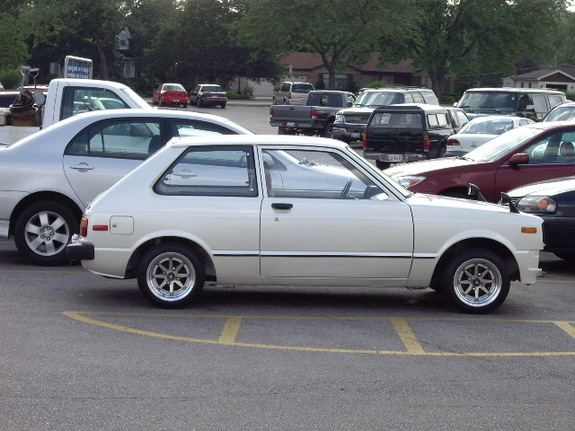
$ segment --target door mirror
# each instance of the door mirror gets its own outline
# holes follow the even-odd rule
[[[508,164],[512,166],[523,164],[529,164],[530,158],[529,159],[529,154],[525,153],[514,153],[508,160]]]

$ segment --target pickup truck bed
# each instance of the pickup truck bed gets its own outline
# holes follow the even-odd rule
[[[308,94],[305,105],[301,106],[293,105],[272,105],[270,108],[270,125],[273,127],[278,127],[278,134],[294,134],[317,135],[328,137],[332,137],[332,126],[335,119],[335,114],[340,110],[352,104],[354,97],[352,93],[341,91],[326,91],[313,91]]]

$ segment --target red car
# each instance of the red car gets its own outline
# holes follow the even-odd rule
[[[162,83],[153,93],[153,104],[161,106],[164,105],[169,105],[171,104],[177,106],[181,104],[185,109],[188,104],[188,95],[185,89],[181,84],[175,83]]]
[[[416,192],[461,197],[466,197],[469,183],[476,184],[488,202],[498,202],[502,193],[516,187],[537,181],[575,175],[575,122],[547,122],[527,125],[514,129],[499,136],[463,156],[445,158],[405,164],[386,169],[385,173],[410,190]]]

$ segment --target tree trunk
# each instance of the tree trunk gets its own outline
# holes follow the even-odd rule
[[[100,40],[99,39],[96,43],[99,58],[100,68],[100,75],[101,79],[105,80],[109,80],[109,75],[108,64],[105,51],[104,42]]]

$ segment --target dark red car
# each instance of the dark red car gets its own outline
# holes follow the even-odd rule
[[[386,169],[385,173],[410,190],[416,192],[461,197],[467,197],[467,190],[470,183],[477,185],[487,201],[496,202],[500,200],[500,193],[528,183],[567,176],[575,175],[575,122],[548,122],[531,124],[514,129],[499,136],[463,156],[438,159],[405,164]]]
[[[185,89],[181,84],[175,83],[162,83],[153,93],[153,104],[161,106],[164,105],[182,105],[185,109],[188,104],[188,95]]]

